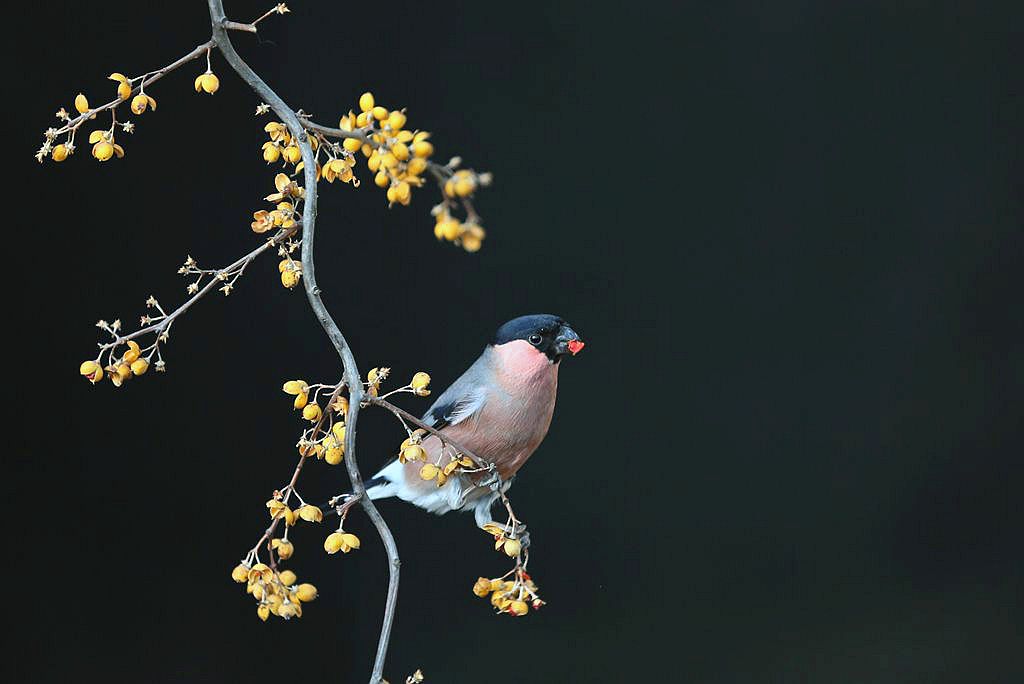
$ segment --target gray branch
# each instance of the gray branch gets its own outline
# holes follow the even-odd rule
[[[293,139],[301,149],[304,168],[305,201],[303,210],[301,259],[304,285],[308,301],[343,363],[344,380],[349,390],[349,407],[346,419],[345,462],[354,493],[383,541],[389,562],[389,584],[381,633],[369,684],[381,683],[397,601],[400,561],[394,537],[370,498],[365,495],[365,489],[356,459],[356,427],[360,406],[364,399],[362,380],[354,357],[341,331],[323,303],[316,283],[313,254],[317,209],[317,186],[315,157],[302,120],[247,64],[234,49],[227,31],[236,28],[237,22],[229,22],[225,15],[222,0],[208,0],[212,27],[212,40],[227,62],[287,126]],[[354,257],[348,256],[350,268],[354,270],[357,265]],[[355,296],[354,280],[348,296]]]

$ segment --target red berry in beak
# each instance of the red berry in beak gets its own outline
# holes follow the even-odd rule
[[[575,355],[585,347],[585,343],[579,340],[570,340],[567,345],[569,350],[572,355]]]

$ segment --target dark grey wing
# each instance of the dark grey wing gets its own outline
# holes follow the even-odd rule
[[[424,422],[438,430],[450,425],[455,425],[478,412],[482,407],[487,398],[490,371],[485,359],[486,352],[473,365],[438,397],[422,418]]]

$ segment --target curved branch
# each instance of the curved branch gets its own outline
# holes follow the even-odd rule
[[[301,256],[304,286],[309,303],[342,361],[344,370],[344,380],[349,389],[349,409],[346,417],[345,464],[355,493],[382,540],[389,559],[389,585],[382,627],[370,683],[377,684],[381,681],[397,602],[400,560],[395,540],[386,523],[369,497],[365,496],[365,489],[356,459],[356,426],[360,405],[363,400],[363,386],[355,359],[343,335],[321,300],[315,277],[313,251],[317,205],[317,186],[315,157],[302,121],[294,111],[247,64],[234,49],[227,31],[232,25],[225,16],[222,0],[208,0],[214,42],[226,61],[287,126],[294,140],[298,142],[303,157],[305,196],[302,224],[302,247]]]

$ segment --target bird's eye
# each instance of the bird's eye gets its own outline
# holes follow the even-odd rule
[[[534,334],[529,336],[529,341],[532,345],[536,346],[540,344],[542,340],[541,336],[537,334]]]

